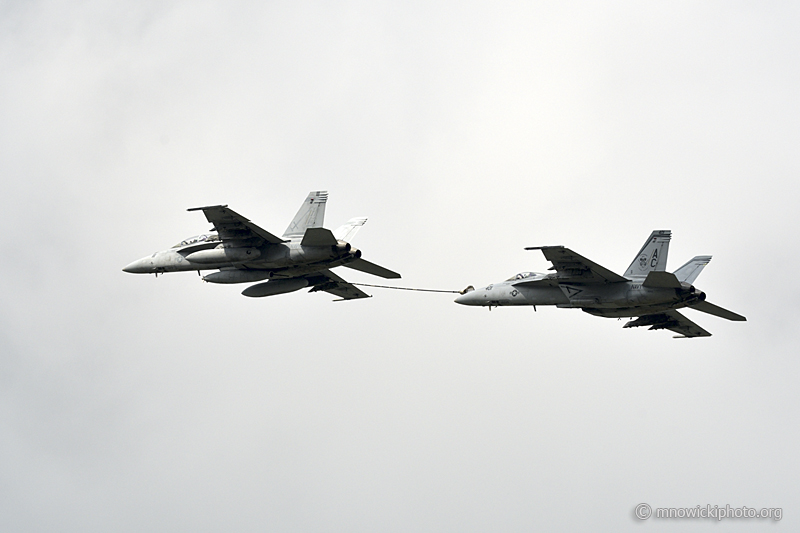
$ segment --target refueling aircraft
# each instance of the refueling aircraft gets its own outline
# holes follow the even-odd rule
[[[666,272],[666,267],[671,230],[655,230],[650,236],[625,272],[623,277],[562,246],[527,247],[526,250],[541,250],[547,260],[552,263],[552,273],[522,272],[504,281],[476,290],[469,286],[454,302],[465,305],[491,307],[500,306],[529,306],[554,305],[560,308],[577,308],[595,316],[621,318],[626,317],[635,318],[625,323],[624,328],[647,326],[652,330],[667,329],[680,334],[675,338],[707,337],[711,334],[678,312],[679,308],[689,308],[734,321],[746,321],[745,317],[707,302],[705,293],[697,289],[692,285],[703,269],[711,261],[712,256],[696,256],[672,273]]]
[[[261,297],[287,293],[310,287],[310,292],[325,291],[338,296],[343,300],[365,298],[370,296],[330,271],[335,267],[342,266],[388,279],[400,278],[400,274],[363,259],[361,251],[353,247],[349,242],[368,219],[361,217],[353,218],[333,232],[323,227],[328,191],[311,191],[281,238],[275,236],[224,205],[191,208],[187,211],[202,211],[213,227],[211,232],[185,239],[172,247],[135,261],[123,268],[124,272],[155,274],[173,272],[217,270],[201,277],[205,282],[226,284],[247,283],[269,280],[246,288],[241,294],[250,297]]]

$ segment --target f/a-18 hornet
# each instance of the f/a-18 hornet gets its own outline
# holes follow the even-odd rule
[[[561,308],[579,308],[590,314],[603,317],[639,317],[626,323],[625,328],[647,326],[651,329],[667,329],[680,334],[675,338],[706,337],[712,335],[676,310],[686,307],[735,321],[746,321],[745,317],[705,301],[707,296],[692,285],[702,270],[711,261],[711,256],[696,256],[673,273],[666,272],[667,255],[671,234],[670,230],[657,230],[652,233],[623,276],[617,274],[562,246],[529,247],[525,250],[542,250],[545,258],[553,264],[554,273],[523,272],[503,282],[494,284],[478,290],[470,290],[455,300],[459,304],[478,306],[490,306],[539,305],[554,305]]]
[[[268,281],[250,286],[241,293],[250,297],[260,297],[292,292],[310,286],[310,292],[327,291],[345,300],[369,297],[362,291],[330,271],[333,267],[343,266],[385,278],[400,278],[400,274],[360,258],[362,253],[348,242],[365,223],[367,218],[353,218],[334,231],[322,228],[328,191],[311,191],[281,238],[266,231],[224,205],[191,208],[187,211],[203,211],[207,219],[213,226],[212,232],[192,237],[182,241],[171,248],[133,262],[124,268],[124,272],[157,274],[167,272],[219,270],[202,277],[203,281],[226,284]]]

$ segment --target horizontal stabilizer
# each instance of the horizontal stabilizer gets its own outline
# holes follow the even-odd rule
[[[652,270],[647,275],[646,280],[641,284],[645,287],[654,288],[681,288],[681,284],[677,277],[673,274],[665,271],[658,271]]]
[[[401,278],[400,274],[360,258],[345,264],[343,266],[353,269],[388,279],[392,279]]]
[[[710,314],[733,321],[746,321],[746,317],[740,315],[705,301],[694,304],[690,304],[690,308]]]
[[[337,244],[337,241],[332,232],[328,229],[317,227],[308,227],[306,230],[300,245],[307,246],[333,246]]]
[[[346,223],[333,231],[334,236],[339,240],[347,242],[351,242],[351,240],[362,226],[366,223],[367,219],[366,217],[357,217],[351,219]]]

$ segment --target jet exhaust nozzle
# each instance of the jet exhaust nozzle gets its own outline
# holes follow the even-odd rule
[[[706,299],[706,295],[704,292],[700,291],[696,291],[697,295],[697,300],[701,302],[705,301]]]
[[[693,301],[702,302],[706,300],[706,294],[702,291],[699,290],[692,285],[683,281],[681,290],[686,294],[687,294],[687,298]]]
[[[347,243],[343,241],[339,241],[337,244],[332,247],[334,252],[335,253],[340,254],[349,253],[352,248],[351,244]]]
[[[292,278],[294,279],[274,280],[254,285],[249,287],[242,292],[243,296],[254,297],[262,297],[293,292],[309,286],[309,281],[303,278]]]

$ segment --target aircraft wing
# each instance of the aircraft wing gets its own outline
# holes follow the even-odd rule
[[[591,261],[571,250],[562,246],[545,246],[541,247],[527,247],[526,250],[540,249],[547,260],[554,263],[550,270],[557,271],[556,280],[560,283],[585,284],[600,284],[622,282],[627,282],[627,279]]]
[[[355,286],[349,283],[329,270],[326,269],[305,277],[314,285],[310,292],[325,291],[340,297],[341,300],[369,298],[370,296]]]
[[[635,320],[630,321],[623,326],[625,328],[649,325],[651,330],[663,329],[667,329],[680,334],[677,338],[708,337],[712,335],[674,309],[666,312],[642,316]]]
[[[249,220],[223,205],[191,208],[187,211],[202,210],[209,222],[213,224],[223,243],[231,242],[239,246],[249,245],[256,246],[264,241],[275,244],[286,242],[249,221]]]

